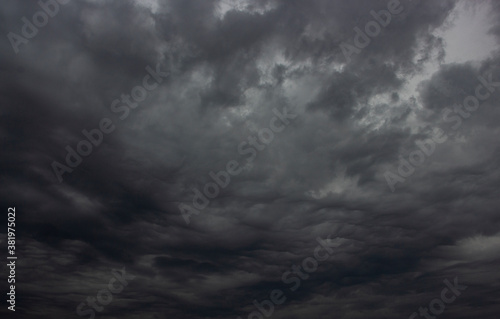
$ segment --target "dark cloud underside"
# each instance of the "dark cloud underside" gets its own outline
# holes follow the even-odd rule
[[[467,25],[454,24],[456,16],[487,12],[481,25],[498,46],[500,38],[500,4],[496,1],[478,1],[468,5],[458,1],[400,1],[403,8],[366,47],[346,61],[340,44],[353,42],[356,27],[362,28],[374,18],[369,11],[387,10],[388,1],[278,0],[126,0],[82,0],[60,5],[59,12],[15,53],[7,36],[10,31],[21,35],[22,17],[31,18],[40,8],[37,2],[8,0],[0,2],[0,103],[1,171],[0,198],[3,210],[16,206],[17,298],[15,315],[4,304],[0,313],[8,318],[77,318],[76,306],[108,285],[112,270],[124,267],[136,278],[95,318],[246,318],[255,308],[251,301],[267,299],[273,289],[283,289],[288,300],[277,306],[272,318],[406,318],[439,296],[445,281],[456,277],[469,287],[438,318],[498,318],[499,308],[500,196],[499,87],[456,129],[442,114],[475,93],[479,75],[500,82],[500,50],[474,46],[473,50],[482,58],[448,62],[449,42],[443,32],[449,28],[468,29]],[[297,115],[255,159],[252,166],[235,177],[208,206],[186,224],[177,206],[192,203],[194,187],[200,189],[212,180],[208,172],[224,170],[231,159],[243,165],[248,155],[238,153],[238,145],[269,124],[276,111],[286,110]],[[66,165],[67,145],[76,148],[85,130],[96,129],[103,118],[109,118],[116,128],[60,183],[51,166],[54,160]],[[324,262],[292,293],[281,275],[313,254],[317,238],[330,236],[342,242],[331,258]],[[416,143],[436,137],[439,128],[448,138],[392,193],[384,173],[397,171],[400,160],[419,148]],[[142,83],[148,68],[170,73],[122,120],[110,105]],[[7,243],[4,225],[1,242]],[[464,37],[463,48],[471,46]]]

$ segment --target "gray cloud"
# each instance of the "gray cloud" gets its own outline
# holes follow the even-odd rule
[[[40,8],[36,2],[4,1],[0,4],[0,28],[5,40],[0,42],[1,98],[0,134],[2,142],[0,199],[4,208],[16,206],[16,251],[18,255],[16,318],[77,317],[76,306],[108,285],[112,269],[125,269],[136,278],[95,318],[246,318],[255,308],[252,302],[266,300],[273,289],[282,289],[288,300],[275,308],[273,318],[406,318],[439,295],[445,279],[457,278],[469,287],[439,318],[495,318],[499,310],[497,301],[499,250],[498,188],[500,179],[498,132],[500,88],[455,130],[443,118],[443,111],[474,93],[479,76],[490,70],[494,81],[500,81],[500,57],[498,47],[484,59],[445,63],[448,45],[439,30],[452,27],[457,10],[469,10],[456,1],[401,1],[404,10],[347,63],[339,44],[352,41],[355,27],[363,28],[372,18],[370,11],[386,10],[388,1],[177,0],[153,1],[86,0],[60,5],[60,10],[16,55],[7,37],[8,32],[22,33],[23,15],[30,19]],[[240,143],[269,125],[274,109],[286,108],[298,116],[254,159],[252,168],[236,176],[187,226],[177,206],[194,200],[192,190],[212,181],[209,172],[224,170],[229,159],[244,165],[249,155],[237,151]],[[66,145],[76,148],[84,129],[97,128],[102,118],[109,118],[116,127],[60,184],[51,167],[53,160],[65,164]],[[394,193],[389,189],[383,172],[397,169],[401,159],[417,148],[415,142],[431,138],[438,127],[449,137]],[[319,238],[341,238],[342,246],[293,292],[280,276],[312,254]],[[142,83],[146,67],[158,65],[171,74],[122,120],[111,107],[113,101]],[[482,1],[470,6],[489,6],[489,16],[481,21],[498,42],[500,5],[494,1]],[[5,304],[0,313],[12,315]]]

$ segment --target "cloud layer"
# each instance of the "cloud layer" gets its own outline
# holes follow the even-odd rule
[[[24,16],[30,21],[41,8],[39,3],[8,0],[0,3],[0,71],[1,106],[0,133],[2,143],[0,199],[4,208],[16,206],[17,298],[15,318],[77,317],[76,306],[108,285],[114,269],[124,268],[135,277],[95,318],[245,318],[256,309],[252,302],[266,300],[274,289],[282,289],[287,301],[276,306],[272,318],[407,318],[420,307],[427,307],[455,277],[468,287],[439,318],[498,318],[500,220],[498,216],[500,176],[499,111],[500,91],[500,4],[495,1],[400,1],[401,10],[363,49],[346,59],[341,43],[355,45],[356,27],[362,29],[392,1],[206,0],[84,0],[58,4],[58,12],[29,40],[23,33]],[[448,45],[442,30],[468,28],[456,21],[459,15],[473,15],[479,11],[488,13],[481,21],[487,36],[495,41],[494,48],[474,47],[480,58],[460,62],[446,61]],[[223,172],[232,159],[244,168],[187,224],[178,205],[193,205],[194,191],[214,181],[209,172]],[[319,262],[318,267],[294,292],[281,276],[313,254],[319,238],[330,237],[340,244],[328,260]],[[440,135],[447,136],[413,173],[396,184],[392,192],[385,173],[398,173],[398,168],[421,143]],[[81,131],[99,129],[104,118],[115,127],[74,168],[67,163],[68,146],[76,151],[81,140],[88,139]],[[268,128],[278,109],[297,116],[276,133],[271,143],[262,143],[262,129]],[[473,112],[460,107],[482,82],[489,94]],[[53,169],[54,161],[70,168],[59,181]],[[7,35],[11,32],[27,40],[14,47]],[[143,99],[139,88],[157,84]],[[12,315],[5,304],[0,313]],[[494,83],[486,87],[479,77]],[[463,47],[471,46],[464,37]]]

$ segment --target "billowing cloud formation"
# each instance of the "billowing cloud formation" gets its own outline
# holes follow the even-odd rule
[[[454,1],[210,0],[152,0],[8,1],[0,3],[0,28],[5,40],[0,42],[1,96],[0,132],[2,143],[0,199],[4,210],[16,206],[16,318],[100,317],[105,318],[222,318],[258,318],[256,303],[268,300],[273,289],[281,290],[287,300],[273,306],[273,318],[408,318],[425,306],[442,318],[498,318],[500,223],[498,216],[500,92],[500,7],[497,1],[461,2]],[[469,49],[479,58],[451,62],[446,30],[470,30],[481,27],[493,46]],[[441,312],[433,300],[455,279],[467,288]],[[115,280],[123,266],[131,278],[108,305],[99,292]],[[331,253],[311,271],[311,259],[328,237],[336,242]],[[458,16],[482,14],[477,26],[462,25]],[[98,304],[93,310],[86,297],[97,298]],[[347,44],[356,50],[347,56],[342,48]],[[179,209],[187,206],[188,224]],[[379,29],[369,29],[378,16]],[[463,48],[472,46],[464,34]],[[5,304],[0,313],[12,315]]]

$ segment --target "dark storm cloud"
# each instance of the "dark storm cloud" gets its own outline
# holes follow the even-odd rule
[[[76,306],[108,285],[112,269],[126,268],[135,278],[95,318],[245,318],[256,309],[252,302],[267,299],[273,289],[282,289],[287,299],[276,307],[272,318],[407,318],[439,296],[446,279],[466,284],[468,288],[439,318],[496,318],[497,306],[499,247],[498,187],[500,183],[498,135],[500,87],[455,131],[443,119],[443,111],[474,93],[478,76],[490,71],[494,81],[500,81],[498,50],[482,61],[444,64],[446,41],[433,32],[445,25],[457,6],[456,1],[401,1],[404,10],[348,63],[339,44],[353,41],[355,27],[363,28],[373,18],[369,11],[386,10],[388,1],[131,1],[73,1],[63,6],[16,55],[7,37],[8,32],[21,33],[23,15],[30,19],[41,7],[35,2],[7,1],[0,5],[1,104],[0,131],[3,152],[0,162],[2,207],[17,206],[18,287],[16,317],[21,318],[77,317]],[[188,226],[177,208],[182,203],[192,204],[194,190],[212,181],[209,172],[222,172],[230,159],[244,165],[249,156],[238,151],[238,145],[268,126],[275,108],[298,115],[264,150],[258,151],[252,167],[235,177]],[[389,189],[383,173],[398,167],[400,159],[416,149],[415,143],[432,137],[435,128],[441,128],[448,138],[394,193]],[[60,184],[50,164],[55,161],[65,164],[66,146],[76,148],[84,130],[97,129],[102,118],[109,118],[116,127]],[[313,253],[318,239],[330,236],[341,243],[328,260],[319,262],[318,268],[293,292],[281,276]],[[169,74],[124,120],[111,107],[112,101],[130,93],[156,65]],[[415,74],[423,79],[409,93],[406,85]],[[497,19],[500,12],[497,2],[485,3]],[[498,38],[498,23],[492,17],[488,30]],[[427,63],[435,63],[431,73],[426,68]]]

